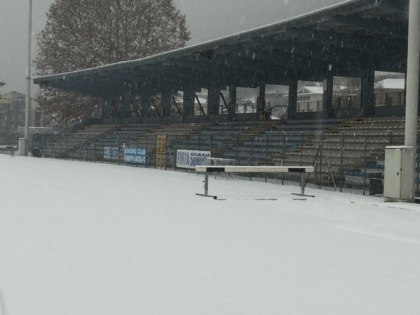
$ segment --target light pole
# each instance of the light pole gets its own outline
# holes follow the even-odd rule
[[[419,0],[410,0],[409,7],[408,51],[407,57],[406,100],[405,133],[404,146],[390,146],[385,149],[385,172],[384,193],[385,201],[400,201],[415,202],[415,196],[416,165],[417,137],[418,104],[419,100],[420,40],[420,5]]]
[[[27,80],[26,102],[25,111],[25,124],[24,137],[24,141],[23,145],[24,145],[23,151],[21,151],[24,155],[28,155],[29,125],[29,121],[31,102],[31,58],[32,36],[32,0],[29,0],[29,8],[28,31],[28,61],[27,59],[28,64],[26,80]]]
[[[417,124],[418,110],[419,88],[419,69],[420,33],[419,29],[420,25],[420,5],[418,0],[410,0],[409,19],[408,53],[407,72],[407,78],[406,87],[407,91],[406,102],[406,116],[405,139],[405,145],[416,147],[417,141]]]
[[[406,92],[406,110],[405,133],[405,145],[413,147],[414,157],[417,146],[417,126],[418,112],[419,90],[419,70],[420,34],[420,4],[418,0],[410,0],[409,9],[409,23],[408,46],[408,52]],[[415,176],[416,172],[414,170],[411,186],[412,184],[412,201],[414,201],[415,195]]]

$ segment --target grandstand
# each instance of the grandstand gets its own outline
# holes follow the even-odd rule
[[[210,151],[215,158],[233,159],[240,165],[314,165],[317,172],[307,180],[320,187],[328,186],[336,189],[355,188],[370,192],[372,178],[382,178],[385,145],[403,144],[405,122],[402,117],[405,109],[404,94],[401,89],[389,91],[384,83],[384,73],[405,74],[407,70],[408,5],[404,0],[353,0],[271,25],[224,38],[142,59],[61,74],[56,74],[35,78],[34,83],[100,97],[103,103],[101,125],[86,125],[79,130],[36,139],[37,148],[47,157],[79,159],[108,162],[126,163],[124,152],[126,148],[145,148],[144,162],[136,166],[176,168],[176,152],[181,149]],[[287,86],[287,92],[280,96],[287,109],[282,119],[270,120],[270,109],[266,103],[266,88],[268,84]],[[237,92],[239,87],[257,88],[253,113],[241,113]],[[299,93],[309,80],[313,82],[318,94],[322,93],[315,106],[303,105],[306,99]],[[151,99],[145,95],[161,95],[162,116],[157,117],[152,110]],[[130,99],[127,95],[140,97],[140,117],[130,112]],[[203,89],[207,90],[207,100],[203,110],[195,110],[198,90],[201,98]],[[123,100],[118,108],[109,108],[115,99]],[[282,174],[281,181],[294,179],[289,175]],[[175,94],[182,95],[181,102],[175,101]],[[143,90],[134,90],[135,85]],[[133,89],[127,92],[127,85]]]
[[[363,190],[364,194],[369,192],[371,178],[382,178],[385,146],[403,144],[404,128],[404,120],[398,116],[394,118],[377,118],[311,121],[261,121],[178,124],[103,125],[105,124],[86,126],[74,132],[53,135],[38,135],[34,144],[42,150],[42,155],[48,157],[125,164],[129,164],[124,157],[124,149],[129,148],[145,148],[146,154],[144,163],[135,165],[142,167],[157,167],[157,136],[164,136],[166,140],[164,153],[165,157],[164,169],[176,169],[176,150],[187,150],[210,151],[213,157],[235,160],[237,165],[314,165],[317,172],[309,178],[309,182],[320,187],[334,187],[338,190],[349,188]],[[281,174],[275,178],[283,180],[298,180],[293,174]],[[104,154],[105,148],[115,148],[117,154],[111,157]]]

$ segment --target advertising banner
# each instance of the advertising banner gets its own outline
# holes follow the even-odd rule
[[[207,157],[211,157],[211,151],[204,151],[182,150],[177,150],[177,166],[178,168],[182,168],[191,169],[198,165],[208,165],[208,161],[206,161]]]
[[[125,163],[134,164],[145,165],[146,163],[146,148],[138,147],[140,148],[125,148],[124,151],[124,161]]]
[[[118,160],[119,158],[119,148],[117,147],[104,147],[104,159],[107,160]]]
[[[166,155],[167,139],[166,135],[157,135],[156,148],[156,167],[161,169],[165,169],[166,167]]]

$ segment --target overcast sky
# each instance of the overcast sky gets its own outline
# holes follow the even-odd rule
[[[341,2],[344,0],[174,0],[178,7],[185,15],[191,32],[192,38],[189,45],[195,44],[279,21],[298,15]],[[0,91],[2,93],[15,90],[25,93],[25,84],[27,57],[28,0],[0,0],[0,81],[8,83]],[[33,38],[44,26],[48,9],[53,0],[33,0]],[[32,56],[36,56],[36,45],[33,39]],[[36,87],[32,89],[33,93]]]

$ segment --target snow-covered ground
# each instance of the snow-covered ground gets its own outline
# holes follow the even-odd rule
[[[0,154],[0,289],[3,315],[65,315],[228,314],[335,314],[420,314],[420,204],[384,203],[381,198],[367,197],[307,189],[317,197],[299,201],[290,194],[299,188],[264,183],[210,178],[210,192],[227,200],[221,201],[194,195],[203,191],[203,177],[195,174],[81,162],[6,156]],[[256,200],[263,198],[277,200]]]

